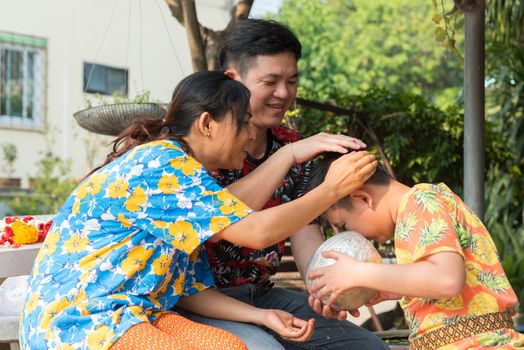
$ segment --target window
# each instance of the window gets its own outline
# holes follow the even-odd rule
[[[47,43],[45,39],[22,36],[14,34],[0,33],[0,125],[34,127],[39,127],[41,123],[42,101],[42,61]]]
[[[90,63],[84,63],[83,75],[84,87],[84,92],[95,93],[99,93],[105,95],[111,95],[116,94],[120,96],[127,96],[128,92],[128,73],[127,69],[118,68],[102,65]]]

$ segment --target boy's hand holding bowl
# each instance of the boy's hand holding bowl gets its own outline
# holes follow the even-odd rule
[[[351,280],[352,276],[347,274],[345,270],[346,265],[356,261],[376,263],[381,263],[381,256],[371,242],[357,232],[347,231],[338,234],[325,241],[316,251],[308,265],[307,272],[306,284],[313,298],[320,299],[323,304],[327,305],[336,311],[347,310],[347,311],[356,310],[373,298],[377,296],[377,291],[365,288],[357,287],[345,290],[337,287],[338,284],[343,285],[340,276],[345,276],[345,279]],[[327,267],[334,264],[338,262],[335,266]]]

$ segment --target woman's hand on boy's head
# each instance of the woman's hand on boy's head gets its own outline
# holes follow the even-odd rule
[[[361,140],[345,135],[337,135],[325,133],[320,133],[313,136],[295,142],[289,146],[291,151],[293,152],[297,163],[303,163],[311,160],[320,154],[326,152],[334,152],[344,154],[348,153],[348,150],[359,150],[365,148],[366,146]]]
[[[329,186],[329,190],[333,191],[338,198],[342,198],[357,189],[372,176],[376,169],[378,163],[374,155],[366,151],[356,151],[342,156],[331,163],[330,167],[326,175],[323,185]]]
[[[310,340],[314,331],[315,320],[313,319],[306,321],[295,317],[291,314],[282,310],[272,309],[264,310],[263,325],[271,329],[280,335],[284,339],[297,342],[304,342]]]

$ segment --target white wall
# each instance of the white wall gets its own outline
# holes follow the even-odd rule
[[[0,144],[6,142],[14,143],[18,149],[18,158],[15,164],[15,177],[21,177],[26,187],[28,177],[36,175],[34,166],[42,156],[41,152],[50,148],[55,155],[72,160],[72,176],[79,178],[90,169],[87,159],[86,141],[98,144],[95,164],[101,163],[110,149],[104,146],[113,138],[90,133],[80,128],[72,117],[73,113],[85,107],[83,88],[83,62],[90,62],[129,69],[129,94],[131,98],[143,89],[149,89],[153,98],[168,102],[173,89],[177,82],[192,71],[185,30],[172,16],[164,0],[0,0],[0,31],[44,38],[48,40],[44,72],[45,95],[43,117],[48,131],[27,131],[0,126]],[[202,23],[214,29],[223,29],[229,20],[229,0],[197,0],[197,12]],[[3,165],[0,152],[0,166]],[[0,169],[0,176],[5,176]]]

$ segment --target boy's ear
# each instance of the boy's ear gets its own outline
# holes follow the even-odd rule
[[[349,194],[349,196],[352,200],[352,204],[356,206],[366,206],[370,208],[373,208],[374,203],[373,198],[370,193],[362,189],[358,189]]]

